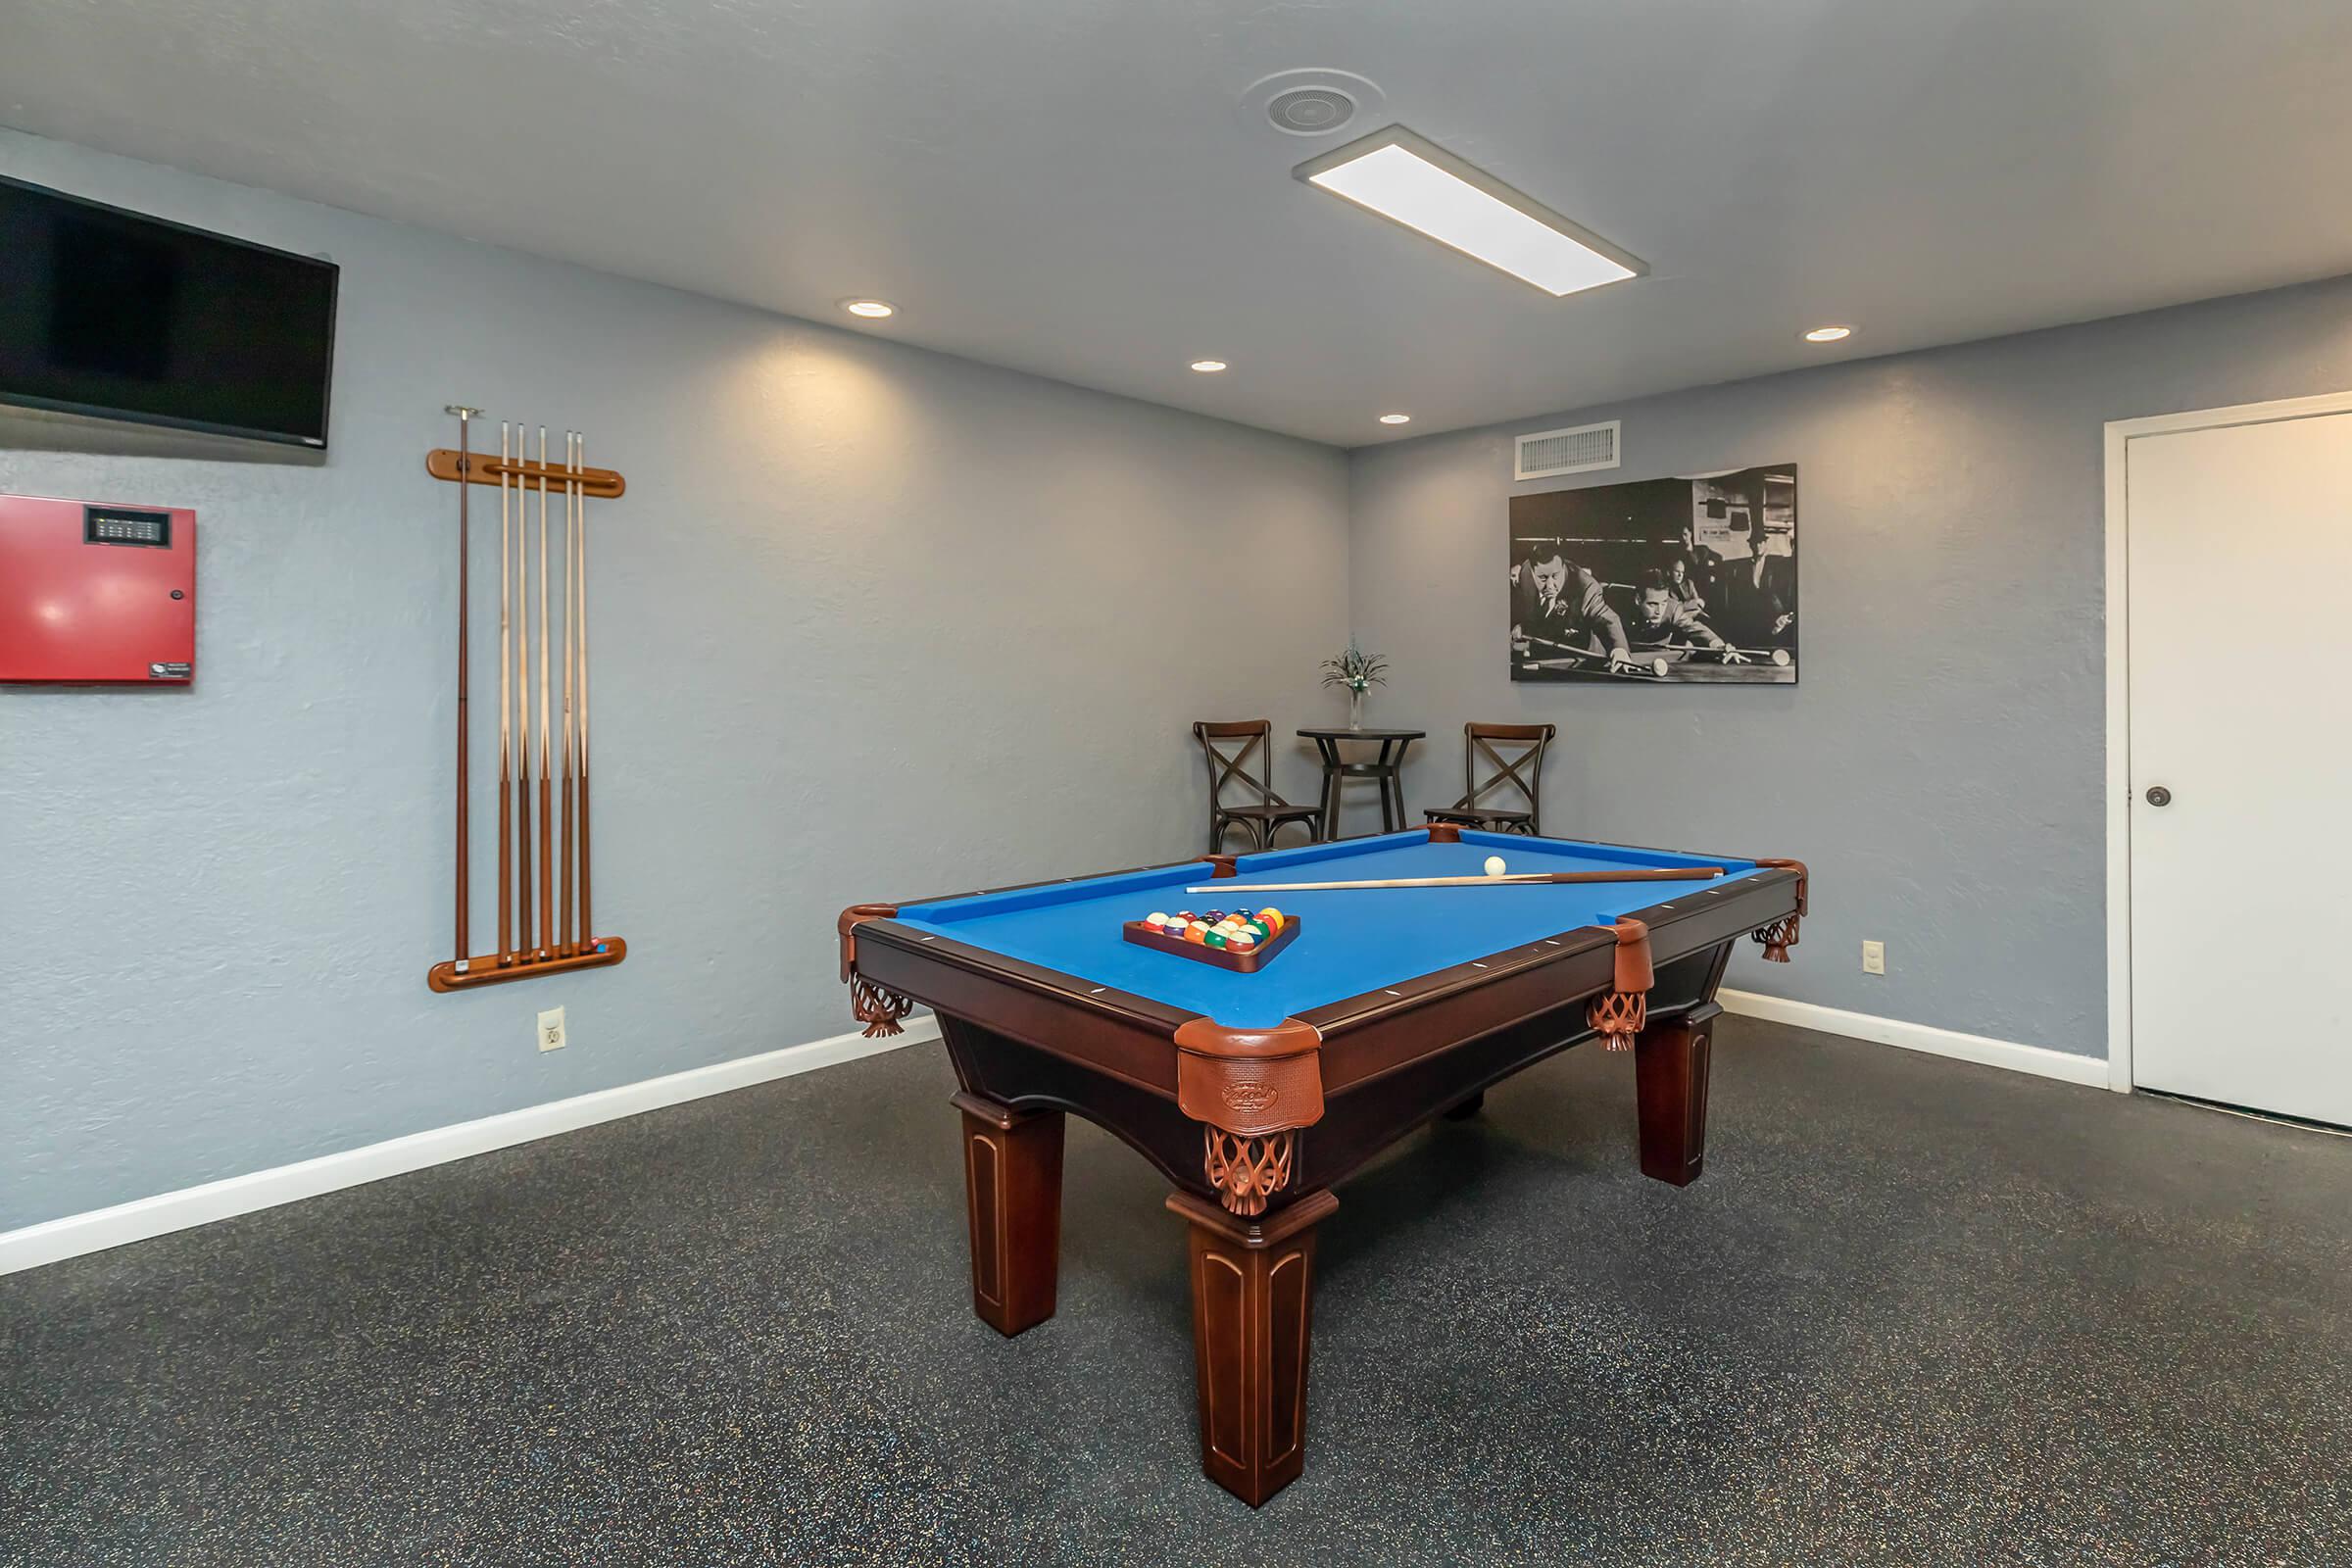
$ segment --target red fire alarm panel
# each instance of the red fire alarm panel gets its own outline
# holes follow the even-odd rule
[[[195,514],[187,510],[0,495],[0,681],[185,683],[192,679],[195,620],[194,584]]]

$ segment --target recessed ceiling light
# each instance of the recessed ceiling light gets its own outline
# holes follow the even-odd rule
[[[1400,425],[1410,422],[1411,416],[1403,413],[1392,413],[1379,416],[1379,422],[1391,425]]]
[[[1192,362],[1190,368],[1197,372],[1205,373],[1220,372],[1228,368],[1227,363],[1220,360],[1204,359]]]
[[[842,308],[852,315],[868,318],[884,318],[895,315],[896,307],[885,301],[867,298],[853,298],[841,302]]]
[[[1647,266],[1621,249],[1398,124],[1392,126],[1297,167],[1295,175],[1559,297],[1643,273]]]
[[[1807,331],[1802,334],[1804,341],[1816,343],[1826,343],[1838,341],[1849,337],[1853,330],[1849,325],[1825,325]]]

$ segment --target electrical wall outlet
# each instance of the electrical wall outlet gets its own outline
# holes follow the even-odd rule
[[[1886,972],[1885,946],[1882,941],[1870,940],[1862,942],[1862,966],[1865,973],[1883,976]]]
[[[560,1006],[538,1012],[538,1048],[542,1053],[564,1049],[566,1043],[564,1008]]]

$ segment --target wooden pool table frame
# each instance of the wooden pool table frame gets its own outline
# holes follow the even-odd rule
[[[1254,1507],[1301,1473],[1314,1226],[1339,1206],[1330,1189],[1406,1132],[1439,1114],[1470,1115],[1488,1087],[1597,1033],[1635,1052],[1641,1170],[1679,1187],[1702,1171],[1713,1000],[1736,941],[1750,934],[1777,959],[1794,943],[1808,889],[1803,865],[1775,859],[1753,874],[1699,886],[1605,926],[1582,926],[1308,1010],[1270,1029],[1230,1029],[1183,1009],[1027,963],[897,920],[898,905],[855,905],[839,918],[842,969],[869,1034],[893,1032],[916,1000],[934,1008],[960,1085],[975,1313],[1005,1336],[1020,1334],[1054,1312],[1064,1111],[1076,1111],[1124,1140],[1176,1185],[1167,1206],[1188,1220],[1203,1470]],[[1209,856],[1216,877],[1235,875],[1234,856]],[[1433,824],[1432,842],[1458,842],[1459,829]]]

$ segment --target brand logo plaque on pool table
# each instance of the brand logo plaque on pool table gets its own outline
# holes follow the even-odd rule
[[[1219,1098],[1228,1108],[1246,1114],[1260,1113],[1271,1107],[1279,1097],[1273,1085],[1257,1081],[1229,1082],[1219,1090]]]

